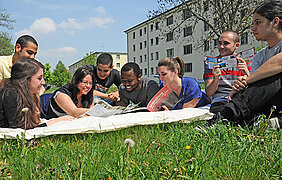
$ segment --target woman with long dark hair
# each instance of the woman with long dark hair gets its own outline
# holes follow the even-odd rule
[[[42,126],[51,125],[58,121],[73,120],[74,118],[70,116],[66,116],[48,121],[47,123],[40,124],[40,107],[39,92],[42,86],[45,82],[43,76],[43,71],[44,67],[41,63],[34,59],[29,58],[25,58],[18,61],[12,66],[11,73],[11,77],[3,80],[1,83],[0,94],[0,128],[17,128],[30,129],[38,126]]]
[[[190,77],[183,77],[184,73],[184,65],[183,60],[179,57],[173,58],[169,57],[161,60],[158,64],[158,69],[159,77],[163,84],[169,86],[172,90],[178,97],[178,101],[171,109],[194,108],[202,106],[204,106],[210,103],[210,101],[206,94],[202,92],[199,84],[196,80]],[[168,110],[167,107],[164,107],[165,110]]]
[[[69,83],[65,85],[58,89],[53,93],[49,103],[48,104],[46,115],[47,115],[46,119],[63,116],[68,114],[74,117],[79,117],[87,111],[94,105],[93,94],[94,86],[93,81],[94,83],[94,77],[92,71],[88,67],[84,66],[77,69]]]

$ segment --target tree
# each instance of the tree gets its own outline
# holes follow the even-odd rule
[[[88,53],[87,52],[85,57],[84,55],[83,59],[82,66],[89,65],[89,64],[96,65],[97,59],[97,54],[95,54],[92,52]]]
[[[161,34],[164,36],[171,32],[177,32],[174,34],[182,34],[184,24],[185,25],[191,25],[194,31],[195,27],[198,22],[203,22],[204,26],[207,31],[203,31],[201,39],[198,43],[199,45],[203,46],[205,41],[209,40],[218,39],[223,32],[228,29],[231,29],[237,32],[240,36],[244,34],[249,32],[251,24],[251,16],[256,6],[264,0],[255,0],[257,1],[249,0],[186,0],[157,0],[159,7],[155,10],[149,11],[148,17],[151,18],[158,16],[163,20],[167,20],[170,14],[166,13],[169,9],[182,13],[182,16],[174,17],[174,23],[166,28],[161,28]],[[177,38],[184,37],[179,35],[175,36],[174,40],[176,41],[180,40]],[[163,27],[167,24],[163,23]]]
[[[11,37],[9,37],[8,33],[4,32],[0,32],[0,56],[4,56],[11,55],[13,54],[14,48],[11,42]]]
[[[71,73],[67,70],[65,66],[62,62],[63,61],[59,61],[54,70],[52,74],[53,76],[52,84],[56,85],[57,87],[61,87],[63,85],[67,83],[71,80]]]
[[[44,73],[44,79],[46,83],[51,84],[52,84],[53,79],[54,79],[52,74],[51,71],[51,67],[49,63],[47,63],[45,64]]]
[[[15,20],[10,18],[10,14],[6,12],[6,9],[0,8],[0,26],[4,27],[11,30],[12,28],[13,30],[13,25],[12,27],[11,23],[15,23]]]
[[[0,56],[5,55],[11,55],[13,52],[13,46],[11,42],[11,38],[7,32],[0,31]],[[7,13],[5,9],[0,8],[0,26],[11,30],[14,27],[10,24],[15,22],[16,21],[10,18],[10,14]]]

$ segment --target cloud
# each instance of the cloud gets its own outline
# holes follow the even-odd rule
[[[97,12],[101,14],[104,14],[106,11],[104,7],[102,6],[98,6],[100,7],[95,8],[95,12]]]
[[[54,21],[50,18],[39,18],[41,19],[36,19],[28,29],[24,29],[24,30],[16,32],[15,33],[16,36],[19,36],[23,34],[29,34],[37,36],[35,35],[46,35],[52,33],[56,31],[56,25]]]
[[[69,30],[67,33],[71,35],[74,35],[75,31],[74,30],[84,29],[93,27],[106,28],[107,28],[106,24],[113,23],[115,19],[109,18],[100,18],[96,17],[90,18],[86,21],[82,22],[78,22],[75,18],[66,18],[68,19],[61,22],[62,23],[56,24],[51,18],[45,17],[47,18],[43,18],[37,19],[33,22],[29,28],[16,32],[15,31],[15,35],[18,37],[24,34],[29,34],[35,37],[39,37],[47,35],[51,33],[54,33],[57,29],[57,28]]]
[[[91,27],[95,27],[106,28],[106,24],[112,23],[115,21],[111,18],[101,18],[93,17],[95,18],[90,18],[86,21],[82,22],[76,22],[78,21],[74,18],[68,18],[67,21],[63,21],[59,24],[58,25],[59,28],[66,29],[83,29]]]
[[[111,18],[89,18],[90,25],[91,24],[99,27],[106,28],[106,26],[104,25],[111,23],[112,23],[115,21]]]
[[[83,25],[78,23],[75,18],[68,18],[67,21],[62,21],[59,25],[58,23],[58,27],[65,29],[82,29],[83,27]]]
[[[55,49],[42,50],[42,51],[40,50],[38,55],[42,58],[45,57],[62,57],[71,56],[77,53],[78,51],[77,49],[69,46],[65,47],[63,47]]]

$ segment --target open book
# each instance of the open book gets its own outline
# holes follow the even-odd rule
[[[100,100],[89,110],[80,117],[90,116],[101,117],[106,117],[114,115],[121,114],[136,112],[147,112],[149,111],[154,112],[159,111],[162,107],[162,105],[164,105],[170,109],[175,106],[179,100],[178,96],[177,95],[172,89],[167,86],[165,86],[160,90],[156,94],[150,101],[147,106],[148,107],[139,107],[138,104],[130,104],[126,107],[120,106],[112,106],[106,102],[102,100]]]
[[[252,48],[238,53],[234,55],[220,57],[220,58],[215,57],[205,56],[204,64],[206,69],[214,69],[212,68],[216,65],[219,65],[220,67],[220,69],[237,68],[237,61],[236,57],[239,57],[243,59],[246,63],[250,62],[251,59],[254,55],[254,49]]]
[[[82,115],[82,117],[89,116],[102,117],[106,117],[114,115],[127,113],[141,111],[147,111],[147,108],[145,107],[139,107],[138,104],[130,104],[126,107],[120,106],[112,106],[106,102],[102,100],[99,100],[92,108]]]

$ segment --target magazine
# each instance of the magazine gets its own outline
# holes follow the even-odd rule
[[[81,116],[82,117],[90,116],[99,117],[106,117],[114,115],[129,113],[140,112],[146,112],[150,111],[151,112],[155,112],[161,110],[162,106],[163,105],[164,105],[169,109],[170,109],[176,105],[174,104],[177,104],[179,100],[178,95],[170,88],[166,85],[160,90],[156,94],[150,101],[147,106],[148,107],[139,107],[138,104],[130,104],[126,107],[120,106],[112,106],[103,100],[99,100],[93,107]]]
[[[103,100],[99,100],[92,108],[82,115],[82,117],[88,116],[101,117],[106,117],[114,115],[128,113],[140,111],[147,111],[147,108],[145,107],[139,107],[138,104],[130,104],[126,107],[120,106],[112,106]]]
[[[160,90],[158,92],[151,100],[148,104],[147,107],[147,109],[151,112],[155,112],[161,110],[162,106],[163,105],[164,105],[169,109],[170,109],[176,105],[174,104],[177,104],[179,100],[178,95],[170,88],[166,85]]]
[[[215,57],[205,56],[204,64],[206,69],[214,69],[212,68],[216,65],[219,65],[220,67],[220,69],[237,68],[237,63],[238,63],[236,58],[239,57],[243,59],[246,63],[250,62],[251,59],[254,55],[254,48],[252,48],[238,53],[234,55],[220,57],[220,58]]]

